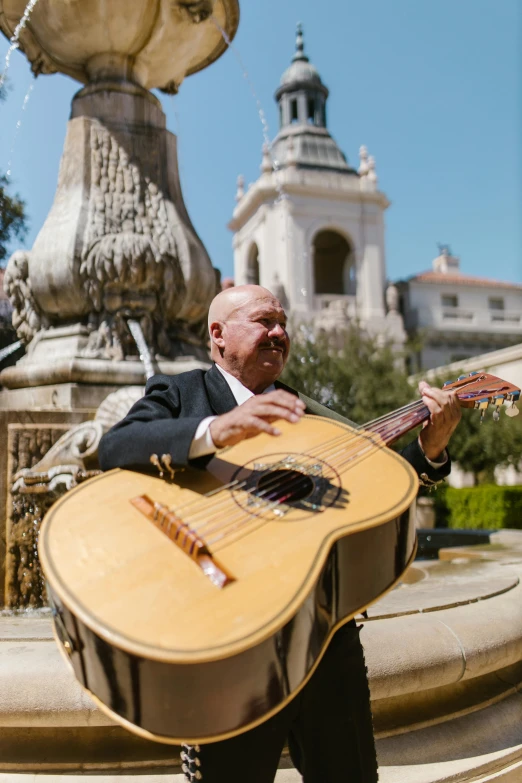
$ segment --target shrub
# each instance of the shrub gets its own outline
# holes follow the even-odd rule
[[[447,486],[440,488],[433,494],[437,521],[437,526],[458,529],[487,529],[492,530],[504,528],[522,529],[522,486],[501,486],[484,484],[475,487],[459,489]]]

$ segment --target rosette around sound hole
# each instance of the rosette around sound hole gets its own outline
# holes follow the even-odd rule
[[[231,491],[236,503],[253,515],[272,519],[283,518],[292,508],[307,512],[306,516],[319,513],[330,506],[344,507],[348,501],[348,492],[343,488],[338,473],[327,463],[319,459],[297,454],[276,454],[263,457],[261,461],[251,461],[236,471],[233,478],[237,483]],[[302,518],[292,514],[292,520]]]

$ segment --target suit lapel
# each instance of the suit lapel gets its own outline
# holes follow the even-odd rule
[[[210,404],[214,413],[220,415],[228,412],[234,408],[237,404],[234,396],[227,382],[214,364],[207,372],[204,377],[205,384]]]
[[[318,415],[331,419],[340,421],[353,427],[357,426],[355,423],[338,413],[317,402],[317,401],[287,386],[283,382],[276,381],[275,386],[296,395],[305,403],[306,407],[305,413],[309,414]]]

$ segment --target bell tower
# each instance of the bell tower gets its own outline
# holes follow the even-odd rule
[[[234,233],[233,243],[236,284],[257,282],[273,291],[284,300],[293,317],[311,319],[319,326],[340,325],[356,319],[371,333],[387,332],[385,296],[384,213],[389,204],[385,194],[379,191],[374,159],[361,147],[358,171],[352,167],[329,131],[327,123],[327,105],[329,91],[305,51],[302,26],[298,24],[295,51],[290,65],[283,74],[275,95],[279,108],[279,130],[269,149],[264,145],[260,178],[245,189],[243,177],[239,177],[235,209],[229,227]]]

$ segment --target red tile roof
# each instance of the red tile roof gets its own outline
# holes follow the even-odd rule
[[[501,288],[518,290],[522,290],[522,284],[495,280],[456,273],[447,273],[437,272],[429,270],[409,278],[409,282],[435,283],[439,283],[451,285],[465,285],[492,288]]]

